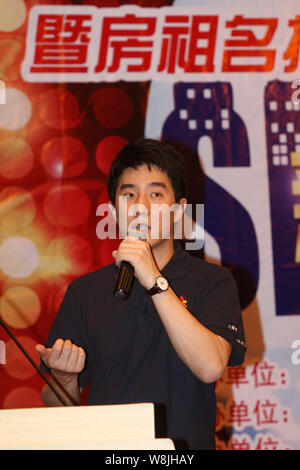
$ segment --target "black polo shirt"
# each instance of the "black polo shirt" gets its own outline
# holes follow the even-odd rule
[[[57,338],[69,339],[86,350],[87,358],[85,369],[79,376],[79,387],[89,386],[87,404],[94,405],[151,402],[155,404],[155,413],[156,437],[168,437],[174,440],[176,448],[203,449],[214,449],[216,409],[215,385],[202,383],[179,358],[170,341],[152,301],[136,278],[129,300],[115,300],[112,294],[117,270],[113,263],[105,267],[76,279],[70,284],[45,344],[51,348]],[[161,272],[169,281],[172,288],[188,309],[201,323],[213,332],[225,338],[233,346],[229,365],[237,365],[243,362],[245,350],[244,333],[236,284],[231,274],[226,268],[206,262],[190,255],[182,248],[179,242],[175,242],[175,253]]]

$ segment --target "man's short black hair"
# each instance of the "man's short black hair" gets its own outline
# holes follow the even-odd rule
[[[183,157],[176,152],[174,148],[167,144],[154,139],[141,138],[138,141],[127,144],[118,154],[111,167],[107,182],[107,188],[109,197],[112,203],[115,204],[115,196],[119,180],[124,170],[128,168],[136,169],[143,165],[147,165],[150,171],[151,166],[155,166],[167,174],[170,180],[174,193],[176,202],[186,197],[185,172]]]

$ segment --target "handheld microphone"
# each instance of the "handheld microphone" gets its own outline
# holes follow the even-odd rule
[[[118,274],[115,285],[113,293],[114,297],[119,300],[123,300],[127,299],[130,295],[132,287],[134,280],[134,269],[130,262],[126,261],[121,261]]]
[[[132,287],[134,282],[134,268],[130,262],[124,260],[120,262],[119,272],[115,284],[113,294],[116,299],[121,300],[126,300],[130,296]],[[136,230],[136,228],[132,228],[129,233],[132,236],[141,240],[146,238],[144,234]],[[139,223],[139,219],[136,219],[135,223]]]

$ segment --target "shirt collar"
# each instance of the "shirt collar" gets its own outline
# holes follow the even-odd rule
[[[186,262],[188,255],[181,245],[179,241],[175,240],[174,243],[174,252],[172,256],[168,262],[161,271],[161,274],[169,280],[177,279],[185,277],[187,266]]]

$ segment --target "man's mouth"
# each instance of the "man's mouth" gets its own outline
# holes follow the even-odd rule
[[[139,231],[146,231],[150,230],[151,227],[148,224],[142,223],[140,225],[139,223],[136,227],[136,230]]]

